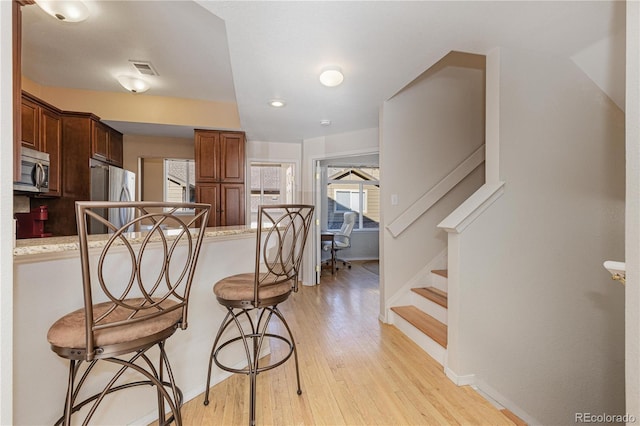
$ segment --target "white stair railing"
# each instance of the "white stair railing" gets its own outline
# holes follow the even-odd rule
[[[441,180],[419,199],[400,215],[390,224],[386,228],[395,238],[403,232],[416,220],[426,212],[444,196],[474,170],[485,161],[485,145],[483,144],[451,172]]]

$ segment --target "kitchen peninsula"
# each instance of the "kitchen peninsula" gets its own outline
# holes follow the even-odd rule
[[[14,252],[14,424],[53,424],[62,412],[69,364],[50,350],[46,335],[51,324],[61,316],[83,306],[82,283],[77,236],[17,240]],[[178,385],[184,393],[184,400],[188,401],[204,391],[209,353],[218,327],[226,312],[215,300],[212,290],[213,283],[225,276],[253,270],[254,265],[255,238],[256,230],[246,226],[231,226],[206,229],[191,292],[187,330],[178,332],[167,342],[167,350]],[[115,393],[111,397],[113,403],[104,404],[93,419],[99,424],[148,424],[156,418],[157,410],[155,392],[148,386]],[[106,239],[105,235],[95,235],[91,237],[90,253],[97,256]],[[212,383],[218,383],[229,374],[215,368]],[[241,363],[245,353],[239,352],[228,355]],[[147,250],[152,256],[154,250],[159,254],[161,249],[150,246]]]

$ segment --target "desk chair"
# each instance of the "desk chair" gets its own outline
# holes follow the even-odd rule
[[[105,397],[113,392],[137,386],[150,385],[156,387],[158,408],[159,424],[182,424],[180,409],[183,397],[176,384],[165,349],[165,342],[178,328],[187,329],[187,312],[190,289],[211,205],[203,204],[142,202],[76,202],[76,213],[85,306],[60,318],[50,328],[47,337],[53,351],[70,362],[68,384],[63,414],[56,424],[70,425],[72,414],[91,404],[83,423],[87,425]],[[114,376],[106,380],[103,390],[79,402],[77,397],[98,362],[116,365]],[[132,209],[134,219],[119,228],[109,221],[107,211],[116,209]],[[92,221],[105,225],[109,233],[103,244],[90,242],[87,233]],[[126,232],[129,227],[149,222],[153,225],[147,233]],[[139,373],[138,381],[122,382],[121,378],[127,369]],[[157,346],[159,350],[158,366],[154,366],[146,351]],[[180,209],[193,209],[194,216],[176,215]],[[94,254],[89,244],[101,246]],[[172,413],[168,419],[165,415],[166,405]],[[166,233],[162,231],[165,226],[173,230]]]
[[[353,230],[355,224],[356,216],[355,212],[352,211],[344,213],[343,222],[341,228],[338,232],[334,233],[333,242],[329,241],[324,241],[321,248],[325,251],[331,251],[331,256],[330,261],[332,265],[332,274],[333,272],[333,266],[336,270],[340,268],[336,267],[337,262],[342,262],[343,266],[351,267],[351,262],[337,258],[337,252],[340,250],[346,249],[351,247],[351,238],[350,236]]]
[[[301,261],[314,210],[313,205],[283,205],[258,206],[258,230],[256,240],[255,265],[254,271],[224,278],[215,284],[213,290],[218,302],[228,310],[216,335],[210,355],[206,386],[204,405],[209,405],[209,391],[213,361],[220,368],[229,372],[249,375],[250,381],[250,396],[249,417],[251,426],[255,424],[256,388],[256,376],[260,373],[274,368],[285,363],[293,354],[295,361],[298,396],[302,393],[301,389],[296,345],[290,329],[278,306],[288,298],[292,291],[297,292]],[[268,365],[260,364],[259,356],[265,338],[280,340],[289,346],[289,352],[280,359],[271,360]],[[246,356],[247,367],[242,368],[223,364],[225,349],[234,346],[242,348]],[[269,330],[269,324],[275,315],[286,328],[286,335],[275,334]],[[222,335],[231,325],[235,325],[238,333],[227,333],[224,341],[221,340]]]

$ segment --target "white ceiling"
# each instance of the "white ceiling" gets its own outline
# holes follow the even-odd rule
[[[123,90],[115,80],[115,74],[132,71],[128,60],[151,61],[160,75],[151,81],[152,88],[142,96],[158,95],[210,100],[237,102],[242,127],[250,140],[288,142],[377,126],[380,105],[450,51],[457,50],[483,54],[498,46],[530,49],[568,58],[624,29],[624,2],[545,1],[361,1],[357,2],[327,1],[252,2],[248,1],[86,1],[93,13],[87,21],[75,24],[56,22],[35,6],[24,7],[23,70],[26,76],[43,85],[113,91]],[[190,128],[155,126],[111,122],[126,133],[190,135]],[[318,82],[319,71],[326,65],[338,65],[344,70],[345,80],[341,86],[327,89]],[[287,106],[280,109],[269,107],[268,101],[275,98],[285,99]],[[325,119],[331,120],[332,126],[322,127],[319,122]],[[619,69],[625,65],[618,63],[610,66]]]

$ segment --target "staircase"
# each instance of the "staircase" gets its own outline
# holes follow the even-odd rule
[[[392,320],[393,324],[443,366],[445,362],[447,343],[447,270],[431,270],[431,281],[429,286],[415,288],[411,288],[410,305],[390,307],[394,317]]]

